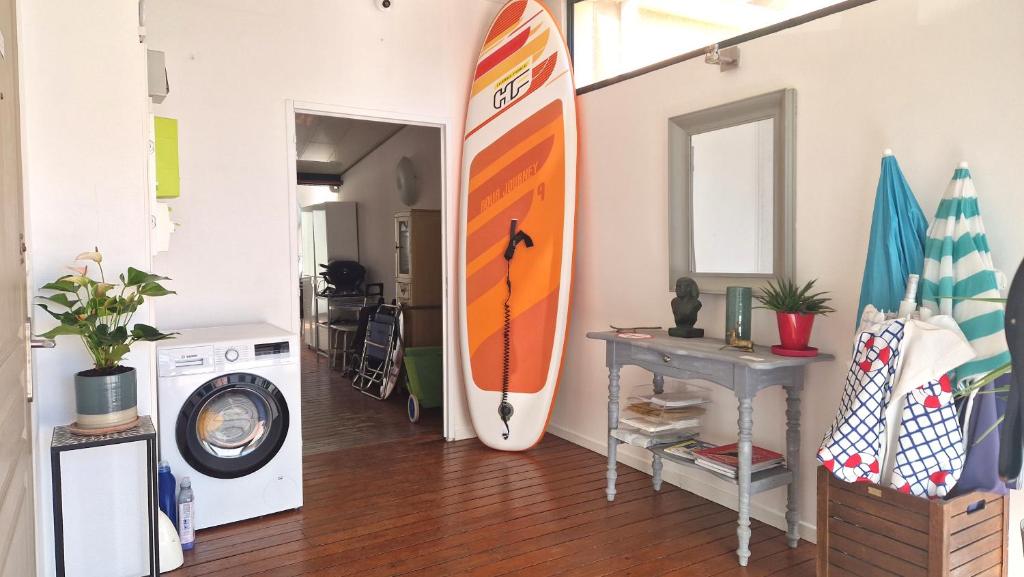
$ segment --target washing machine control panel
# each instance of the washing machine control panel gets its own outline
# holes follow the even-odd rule
[[[253,368],[295,363],[298,353],[289,341],[258,341],[256,342],[230,342],[211,345],[201,345],[159,349],[158,355],[158,376],[165,377],[200,374],[221,371],[233,372]]]
[[[254,360],[253,347],[251,343],[246,344],[230,343],[232,344],[217,345],[215,353],[216,366],[219,368],[228,368],[233,369],[242,366],[251,366],[252,361]]]
[[[215,366],[214,359],[214,348],[211,344],[204,346],[199,346],[163,349],[159,350],[158,357],[158,375],[162,377],[207,373],[213,371]]]
[[[271,341],[266,342],[227,343],[216,346],[214,356],[216,369],[224,370],[239,370],[245,367],[261,367],[294,362],[294,354],[288,341]]]

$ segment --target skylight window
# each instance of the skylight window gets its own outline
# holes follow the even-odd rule
[[[572,0],[572,39],[577,87],[582,87],[611,78],[754,31],[841,3],[846,0]]]

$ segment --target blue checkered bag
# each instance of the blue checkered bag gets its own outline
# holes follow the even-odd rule
[[[885,409],[890,401],[894,376],[904,332],[904,321],[897,320],[884,325],[878,332],[864,331],[858,337],[843,396],[835,421],[823,440],[817,456],[819,461],[839,479],[849,482],[864,482],[879,483],[881,472],[880,456],[885,433]]]
[[[961,476],[964,464],[964,445],[953,397],[951,380],[947,374],[940,379],[917,388],[907,395],[901,418],[901,425],[893,474],[890,485],[900,491],[923,497],[945,497]]]

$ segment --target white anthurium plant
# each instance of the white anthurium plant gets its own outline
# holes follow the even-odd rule
[[[66,335],[79,336],[92,357],[97,374],[116,373],[122,359],[137,341],[156,341],[172,338],[174,333],[164,333],[152,326],[140,323],[131,324],[134,314],[147,299],[176,293],[165,288],[160,282],[171,279],[130,267],[116,278],[120,282],[109,282],[102,268],[103,256],[98,249],[80,254],[76,257],[77,265],[70,267],[71,273],[40,287],[49,294],[39,297],[36,305],[56,319],[61,324],[38,336],[50,338]],[[98,271],[98,279],[88,276],[91,264]]]

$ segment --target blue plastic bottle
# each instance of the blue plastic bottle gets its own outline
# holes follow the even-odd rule
[[[182,480],[177,502],[178,510],[179,528],[179,536],[181,545],[183,550],[189,550],[194,547],[195,535],[195,530],[194,523],[195,519],[194,496],[189,476],[184,476]]]
[[[166,514],[172,523],[177,527],[176,502],[176,491],[177,485],[168,463],[164,460],[160,460],[158,467],[158,481],[159,503],[159,509]]]

